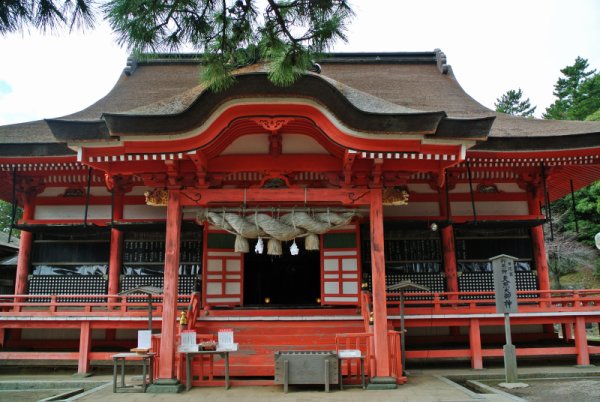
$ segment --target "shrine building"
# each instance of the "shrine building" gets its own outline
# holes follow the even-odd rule
[[[186,381],[178,346],[182,311],[187,314],[187,329],[196,331],[199,341],[215,339],[219,329],[232,329],[240,350],[230,356],[229,372],[234,384],[273,384],[275,352],[293,350],[334,350],[352,345],[364,354],[367,377],[401,385],[405,380],[402,364],[426,360],[464,359],[480,370],[488,360],[502,357],[503,315],[496,313],[491,258],[503,254],[514,257],[519,309],[510,318],[518,358],[570,356],[573,364],[588,365],[600,346],[586,340],[586,327],[600,323],[600,290],[551,290],[543,224],[550,218],[544,205],[600,179],[600,122],[557,121],[515,117],[488,110],[463,91],[441,50],[430,52],[329,54],[290,87],[273,86],[264,65],[254,64],[235,71],[235,85],[219,93],[198,83],[201,56],[186,54],[167,54],[129,60],[116,85],[106,96],[84,110],[62,117],[0,127],[0,198],[23,207],[23,216],[12,227],[21,231],[14,294],[0,296],[0,360],[71,361],[81,375],[111,361],[111,355],[136,347],[138,330],[149,328],[146,297],[120,294],[141,286],[156,286],[161,293],[151,297],[155,378],[161,385]],[[224,374],[223,360],[198,358],[192,362],[192,385],[220,385]],[[399,291],[388,286],[408,284],[402,307],[406,332],[401,345]],[[342,366],[344,376],[355,375],[355,366]]]

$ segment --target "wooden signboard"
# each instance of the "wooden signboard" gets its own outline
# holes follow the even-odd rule
[[[492,265],[494,280],[494,285],[497,313],[517,313],[517,290],[516,285],[515,262],[517,258],[503,254],[490,258]]]

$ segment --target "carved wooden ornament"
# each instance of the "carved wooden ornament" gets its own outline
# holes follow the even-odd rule
[[[394,186],[396,187],[388,187],[384,188],[383,193],[383,205],[388,205],[397,206],[408,205],[409,195],[408,190],[404,187]]]
[[[154,206],[167,206],[168,202],[168,191],[164,189],[160,189],[156,188],[151,191],[147,191],[144,193],[147,205]]]

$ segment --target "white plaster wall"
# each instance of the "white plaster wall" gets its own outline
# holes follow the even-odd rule
[[[528,206],[526,201],[512,201],[500,202],[497,201],[493,202],[475,202],[476,213],[478,216],[483,215],[528,215]],[[473,214],[471,202],[451,202],[451,211],[453,216],[469,216]]]
[[[85,205],[41,205],[36,207],[35,212],[35,220],[41,220],[67,219],[84,220]],[[87,219],[110,219],[111,213],[111,205],[90,205],[88,209]]]
[[[159,207],[144,205],[124,205],[124,219],[166,219],[166,207]]]
[[[438,192],[432,188],[429,184],[419,183],[411,183],[408,187],[410,192],[422,193],[426,193],[430,194],[433,193],[437,194]]]
[[[409,204],[402,206],[384,206],[384,216],[388,217],[433,216],[439,216],[439,202],[412,202],[411,203],[409,199]]]
[[[526,190],[519,188],[518,184],[514,183],[494,183],[499,191],[505,192],[509,192],[514,193],[514,192],[521,193]],[[458,183],[454,188],[449,191],[451,193],[470,193],[470,188],[468,183]],[[473,182],[473,191],[475,192],[477,190],[477,186],[481,183],[477,182]]]
[[[52,197],[61,196],[65,193],[66,187],[47,187],[37,196],[40,197]]]
[[[146,191],[151,191],[152,189],[151,187],[145,186],[136,186],[131,189],[133,190],[125,194],[128,196],[143,196]]]
[[[516,183],[496,183],[496,185],[499,191],[505,192],[516,193],[524,193],[525,191],[524,189],[520,188],[518,184]]]
[[[310,137],[305,135],[295,134],[286,134],[282,136],[282,154],[328,154],[327,150],[320,145],[317,141]]]
[[[269,154],[269,134],[250,134],[239,138],[234,141],[221,153],[222,155],[241,154]]]
[[[66,191],[67,187],[46,187],[43,192],[38,195],[38,197],[62,197]],[[90,194],[93,196],[110,196],[110,192],[104,187],[90,187]],[[69,188],[82,188],[84,192],[88,189],[86,185],[74,185]]]

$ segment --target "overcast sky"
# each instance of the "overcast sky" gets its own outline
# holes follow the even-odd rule
[[[501,1],[467,0],[352,0],[356,16],[348,31],[349,43],[339,43],[332,51],[354,51],[373,52],[382,51],[430,51],[438,47],[446,53],[448,61],[463,88],[480,103],[492,109],[497,97],[510,89],[521,88],[537,109],[538,117],[553,100],[553,86],[560,75],[560,69],[573,63],[577,55],[588,59],[591,68],[600,69],[600,0],[505,0]],[[0,38],[0,125],[44,118],[58,117],[80,110],[102,97],[111,89],[125,66],[128,51],[117,46],[108,27],[102,23],[95,30],[67,35],[14,34]]]

